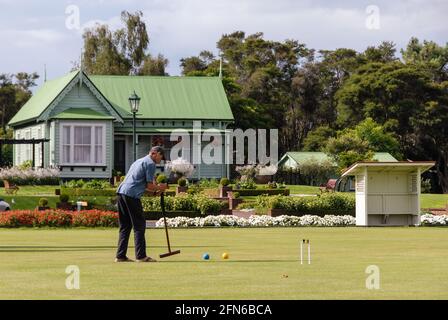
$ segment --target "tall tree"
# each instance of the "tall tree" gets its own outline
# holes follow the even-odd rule
[[[448,174],[447,165],[448,145],[446,137],[446,123],[448,123],[448,95],[445,85],[434,82],[432,76],[426,69],[413,64],[404,64],[400,62],[390,63],[369,63],[359,68],[356,74],[351,76],[337,94],[338,102],[338,120],[341,126],[353,126],[368,117],[383,125],[386,130],[393,133],[399,141],[401,153],[407,158],[417,160],[437,160],[437,167],[438,185],[443,192],[448,193]]]
[[[121,19],[125,27],[119,29],[115,31],[111,31],[108,25],[97,25],[90,29],[85,30],[83,36],[84,42],[83,65],[87,73],[92,74],[121,75],[136,75],[140,74],[149,75],[166,75],[165,69],[169,61],[159,54],[157,57],[152,57],[147,51],[149,44],[149,37],[146,25],[143,19],[143,14],[140,10],[132,14],[124,10],[121,14]]]

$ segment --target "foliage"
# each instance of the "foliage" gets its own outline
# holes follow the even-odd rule
[[[217,213],[226,207],[226,203],[218,200],[208,198],[207,196],[200,194],[196,194],[192,195],[187,193],[188,194],[183,194],[172,197],[171,196],[165,197],[165,207],[166,211],[194,211],[202,213],[200,214],[211,213]],[[142,203],[144,211],[161,211],[160,200],[158,197],[142,197]]]
[[[111,186],[108,180],[97,179],[93,179],[86,182],[82,185],[82,188],[87,189],[91,189],[100,190],[110,188]]]
[[[17,227],[78,227],[82,226],[87,227],[118,227],[118,214],[115,212],[95,210],[82,210],[78,212],[58,210],[50,210],[41,211],[29,210],[18,210],[5,212],[0,215],[0,227],[16,228]]]
[[[156,179],[157,184],[163,184],[167,183],[168,179],[167,179],[166,175],[162,174],[159,174]]]
[[[349,194],[350,195],[339,193],[324,193],[314,197],[302,197],[280,196],[282,195],[272,196],[263,195],[257,197],[255,201],[255,207],[258,209],[281,209],[285,211],[302,215],[307,214],[313,214],[322,215],[331,212],[334,214],[354,214],[355,206],[355,200],[353,195]]]
[[[431,184],[430,179],[421,179],[421,193],[431,193]]]
[[[48,199],[46,198],[40,198],[39,201],[38,205],[40,206],[38,207],[46,207],[48,204]]]
[[[226,187],[224,186],[228,186],[230,184],[230,180],[228,178],[224,177],[222,179],[221,177],[220,184],[220,185]]]
[[[215,188],[219,186],[219,182],[215,178],[207,179],[203,178],[198,182],[198,186],[199,186],[203,188]]]
[[[318,161],[314,159],[310,159],[299,164],[298,166],[298,170],[303,180],[306,185],[320,185],[327,182],[331,178],[338,174],[336,169],[334,165],[331,161],[326,160],[322,161]]]
[[[185,187],[186,186],[188,181],[186,181],[188,180],[184,178],[180,178],[178,181],[178,185],[181,187]]]
[[[67,203],[69,200],[69,195],[67,194],[61,194],[59,197],[60,202],[63,203]]]

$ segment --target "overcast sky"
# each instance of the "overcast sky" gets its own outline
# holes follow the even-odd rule
[[[383,39],[395,42],[398,48],[404,47],[412,36],[446,45],[448,38],[448,23],[446,17],[448,10],[448,0],[431,0],[357,1],[353,0],[337,1],[305,0],[152,0],[108,0],[50,1],[0,0],[0,73],[37,72],[42,76],[45,63],[47,67],[47,77],[51,79],[67,73],[71,67],[71,61],[79,60],[82,44],[82,30],[99,22],[106,22],[114,29],[121,26],[120,13],[123,9],[132,12],[142,10],[149,30],[150,42],[149,51],[153,54],[163,53],[169,60],[168,71],[169,75],[180,75],[179,58],[197,54],[205,48],[217,54],[216,43],[223,34],[241,30],[247,33],[263,32],[266,39],[278,40],[295,39],[311,48],[319,49],[352,48],[361,51],[370,45],[378,45]],[[75,17],[79,10],[79,22]]]

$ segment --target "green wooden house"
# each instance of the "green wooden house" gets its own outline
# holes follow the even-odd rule
[[[278,168],[288,168],[295,169],[299,167],[302,163],[310,163],[308,162],[318,163],[329,162],[335,167],[337,167],[337,163],[330,157],[326,153],[322,152],[286,152],[280,159],[278,163]],[[347,177],[342,177],[338,174],[336,174],[330,178],[337,180],[336,185],[336,191],[355,191],[355,181],[353,177],[345,176]],[[385,152],[375,152],[372,159],[373,161],[386,162],[397,162],[399,161],[389,153]]]
[[[80,71],[74,71],[62,77],[44,83],[11,120],[8,125],[14,129],[14,139],[49,139],[49,141],[35,147],[33,159],[32,145],[14,145],[14,165],[18,165],[28,160],[35,159],[35,166],[55,166],[60,168],[62,178],[111,178],[113,169],[126,173],[133,160],[133,115],[130,109],[128,98],[135,91],[141,98],[139,111],[136,116],[137,150],[137,159],[147,154],[151,146],[160,145],[165,148],[168,159],[171,147],[178,142],[170,141],[169,136],[172,130],[182,128],[191,133],[194,121],[199,121],[202,129],[215,128],[224,134],[226,127],[234,120],[220,77],[166,77],[144,76],[92,76]],[[224,164],[197,164],[193,178],[217,178],[228,175],[228,166]]]

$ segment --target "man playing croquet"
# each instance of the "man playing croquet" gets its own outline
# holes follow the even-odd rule
[[[124,180],[119,186],[117,191],[119,218],[119,236],[118,247],[115,262],[133,262],[126,255],[131,229],[134,228],[135,254],[137,262],[155,262],[156,260],[146,255],[146,246],[145,235],[146,223],[140,198],[146,191],[155,194],[162,192],[167,188],[166,185],[157,185],[154,180],[156,166],[164,157],[162,147],[156,146],[151,149],[148,155],[135,161],[131,166]]]

